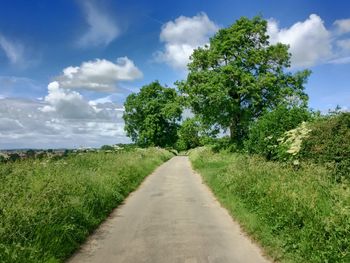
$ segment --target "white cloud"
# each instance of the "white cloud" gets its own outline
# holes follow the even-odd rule
[[[157,61],[164,62],[177,69],[186,69],[187,65],[189,62],[189,58],[195,48],[203,46],[209,42],[209,37],[217,31],[219,27],[212,21],[208,17],[205,13],[200,13],[193,17],[189,17],[181,16],[173,21],[170,21],[163,25],[160,34],[160,39],[164,44],[164,51],[158,51],[155,55]]]
[[[130,81],[142,76],[142,72],[126,57],[117,59],[116,63],[101,59],[85,62],[77,67],[69,67],[64,69],[62,75],[48,85],[47,90],[47,95],[43,98],[32,100],[23,100],[2,98],[0,102],[0,148],[21,148],[25,147],[36,148],[72,147],[86,146],[97,147],[103,144],[111,144],[119,142],[130,142],[124,131],[124,122],[122,118],[124,110],[123,106],[113,102],[120,94],[116,93],[89,101],[78,92],[71,89],[80,88],[97,91],[112,91],[117,83],[124,81]],[[3,80],[13,82],[10,77]]]
[[[64,69],[62,75],[58,76],[56,80],[62,88],[67,88],[71,89],[78,88],[90,90],[107,92],[115,90],[117,82],[124,81],[131,81],[142,77],[143,75],[141,71],[135,66],[134,62],[126,57],[121,57],[116,60],[116,63],[103,59],[98,59],[91,61],[84,62],[78,67],[71,66]]]
[[[113,101],[111,100],[110,96],[106,96],[108,97],[97,98],[99,99],[91,100],[90,99],[89,104],[95,106],[99,104],[110,103]]]
[[[350,54],[350,39],[339,39],[345,34],[350,32],[350,19],[335,20],[333,29],[326,29],[324,22],[317,14],[312,14],[304,21],[300,21],[295,23],[289,27],[284,28],[280,28],[278,22],[272,18],[268,20],[268,33],[270,37],[270,43],[273,44],[279,42],[290,45],[289,51],[292,55],[291,60],[292,67],[296,68],[303,67],[311,67],[315,65],[326,63],[348,63]],[[205,13],[201,13],[193,17],[187,17],[181,16],[173,21],[170,21],[163,25],[160,35],[160,39],[164,44],[164,50],[155,53],[155,57],[158,62],[164,62],[176,69],[186,69],[190,56],[195,48],[208,44],[209,37],[215,33],[219,28],[215,23],[211,21]]]
[[[98,147],[104,144],[111,144],[121,142],[131,142],[126,136],[124,130],[124,123],[122,119],[123,107],[112,102],[101,104],[97,102],[95,107],[99,109],[99,113],[92,108],[88,109],[96,112],[90,116],[87,120],[84,115],[77,115],[73,118],[63,115],[60,107],[56,108],[57,103],[50,104],[50,100],[46,101],[11,99],[0,99],[0,149],[9,148],[56,148],[67,147],[72,148],[82,146]],[[56,84],[50,84],[51,92],[58,92]],[[52,107],[54,111],[42,111],[43,107]],[[60,103],[67,100],[62,98]],[[83,104],[90,104],[86,100]],[[68,104],[75,101],[73,98]]]
[[[343,40],[338,40],[336,43],[339,48],[341,48],[342,51],[350,51],[350,39],[341,39]]]
[[[0,117],[0,131],[11,131],[20,130],[24,127],[23,126],[18,120],[14,120],[6,117],[2,117],[1,119]]]
[[[336,32],[339,34],[344,34],[350,32],[350,19],[339,19],[341,20],[336,20],[334,23],[334,24],[336,28]]]
[[[345,56],[347,57],[342,57],[333,59],[328,62],[328,63],[333,64],[346,64],[350,63],[350,56]]]
[[[97,113],[94,109],[88,102],[83,99],[82,95],[75,91],[65,90],[60,87],[58,82],[54,81],[48,85],[48,95],[43,100],[49,104],[41,108],[41,111],[46,112],[56,112],[58,116],[69,119],[83,119],[96,118]]]
[[[38,99],[29,100],[0,97],[0,149],[9,148],[60,148],[64,147],[73,148],[84,146],[98,147],[104,144],[123,143],[131,142],[126,136],[124,129],[124,122],[122,118],[124,111],[124,107],[120,104],[115,103],[113,98],[115,94],[105,97],[89,100],[85,99],[79,92],[68,89],[63,89],[58,81],[53,81],[48,85],[47,90],[48,94],[40,100]]]
[[[120,30],[111,16],[109,16],[105,10],[100,10],[100,6],[95,2],[90,0],[82,1],[81,2],[82,7],[85,13],[85,17],[86,21],[89,26],[87,32],[82,35],[77,42],[79,46],[83,47],[98,46],[102,45],[105,46],[107,45],[120,35]]]
[[[280,29],[277,22],[271,18],[268,22],[268,33],[270,37],[270,42],[273,44],[279,42],[290,45],[290,51],[292,55],[291,61],[293,67],[307,67],[327,61],[332,56],[331,33],[326,29],[322,20],[318,15],[312,14],[305,21],[296,23],[289,28],[284,28]]]
[[[4,36],[5,35],[0,34],[0,47],[4,52],[7,57],[11,63],[11,64],[18,65],[22,64],[24,61],[23,56],[24,58],[24,49],[23,45],[20,44],[10,40]]]

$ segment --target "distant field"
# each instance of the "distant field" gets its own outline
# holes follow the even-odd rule
[[[154,169],[173,155],[167,151],[161,149],[149,148],[107,153],[103,152],[75,154],[56,160],[45,159],[39,160],[25,160],[0,164],[0,262],[61,262],[79,246],[93,229],[97,227],[115,207],[123,201],[126,196],[138,186],[147,175],[151,173]]]
[[[213,191],[220,201],[241,224],[245,230],[255,238],[265,249],[269,255],[281,262],[350,262],[350,185],[344,182],[338,183],[331,179],[330,172],[324,167],[312,164],[303,165],[298,171],[285,164],[274,162],[267,162],[262,158],[234,153],[213,153],[207,148],[201,148],[191,151],[190,158],[195,169],[199,171],[208,185]]]

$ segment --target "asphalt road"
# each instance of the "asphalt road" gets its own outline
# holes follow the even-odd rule
[[[210,262],[221,263],[252,262],[257,263],[269,261],[264,258],[259,248],[254,244],[241,232],[239,227],[219,204],[208,189],[202,182],[201,177],[193,172],[187,157],[175,157],[164,164],[145,180],[138,190],[133,193],[126,199],[125,204],[116,209],[111,215],[88,240],[82,247],[68,262],[73,263],[107,263],[114,262],[137,263],[141,262],[158,263],[202,263]]]

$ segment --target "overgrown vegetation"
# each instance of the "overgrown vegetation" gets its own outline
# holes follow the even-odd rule
[[[297,107],[299,106],[288,107],[284,105],[280,105],[274,110],[268,111],[258,119],[250,125],[250,128],[248,133],[248,137],[244,144],[245,148],[249,153],[262,155],[269,160],[278,158],[278,148],[279,140],[283,135],[287,131],[295,128],[304,121],[307,121],[311,119],[311,114],[306,107]]]
[[[297,170],[291,166],[276,162],[265,161],[262,157],[228,153],[214,153],[207,148],[200,148],[192,151],[190,155],[194,168],[198,170],[220,201],[240,223],[244,229],[262,244],[265,249],[274,259],[283,262],[350,262],[350,186],[344,182],[340,184],[329,178],[330,171],[323,166],[312,164],[304,165]]]
[[[97,227],[116,206],[121,203],[128,194],[138,186],[145,177],[160,164],[170,158],[172,154],[167,151],[155,148],[147,149],[132,149],[109,153],[105,152],[91,152],[76,154],[57,160],[45,158],[41,160],[31,159],[0,164],[0,262],[61,262],[79,246],[93,229]]]
[[[311,160],[318,163],[324,163],[331,167],[332,173],[336,178],[338,180],[344,177],[350,180],[350,112],[346,113],[344,112],[322,118],[309,124],[310,132],[307,139],[302,142],[300,154],[300,158]]]

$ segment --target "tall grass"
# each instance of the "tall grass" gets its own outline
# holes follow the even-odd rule
[[[139,149],[124,152],[112,153],[86,153],[79,155],[75,155],[59,160],[30,160],[4,164],[0,164],[0,262],[61,262],[74,251],[93,229],[97,227],[116,206],[121,203],[126,196],[140,184],[143,179],[159,165],[172,156],[168,151],[153,148],[145,150]]]
[[[318,165],[309,165],[296,170],[280,163],[268,162],[261,158],[237,154],[213,153],[205,147],[192,151],[190,158],[195,169],[199,171],[208,185],[220,201],[241,224],[245,230],[257,240],[274,259],[283,262],[350,262],[350,187],[348,183],[339,184],[330,179],[329,171]]]

